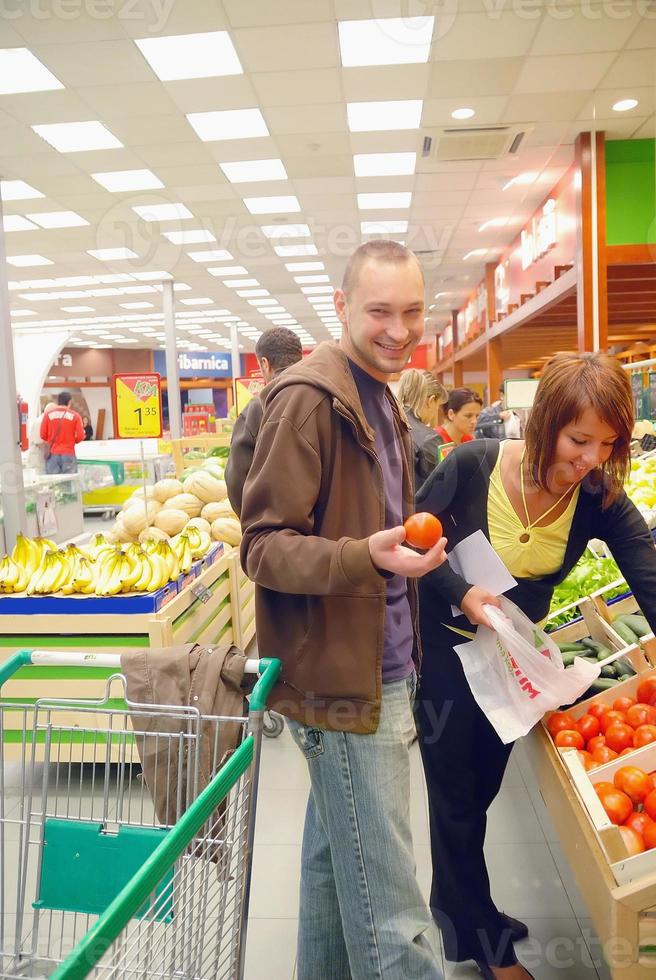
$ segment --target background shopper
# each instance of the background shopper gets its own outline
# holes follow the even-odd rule
[[[480,440],[455,449],[421,489],[417,505],[440,516],[450,548],[481,529],[518,584],[507,595],[536,623],[547,615],[555,585],[564,580],[593,537],[605,540],[653,630],[656,626],[656,550],[644,520],[621,487],[629,469],[629,445],[633,422],[633,401],[629,376],[614,359],[601,354],[557,355],[544,370],[523,441]],[[492,899],[483,850],[487,810],[498,792],[513,744],[504,745],[473,698],[453,645],[463,641],[448,626],[466,629],[487,622],[484,603],[499,604],[495,597],[463,580],[446,564],[420,581],[420,624],[424,652],[419,705],[420,736],[429,797],[433,875],[431,905],[441,927],[446,959],[479,961],[483,976],[517,980],[528,975],[516,961],[512,942],[527,935],[525,926],[499,912]],[[461,609],[464,615],[453,618],[451,604]]]
[[[45,472],[49,474],[77,472],[77,461],[75,453],[75,445],[86,438],[80,414],[70,407],[71,397],[70,392],[61,392],[57,398],[57,406],[45,412],[41,423],[40,434],[44,446]]]
[[[410,425],[414,455],[415,488],[419,488],[437,465],[440,439],[435,430],[438,423],[439,407],[447,402],[448,396],[446,390],[434,377],[430,372],[411,369],[403,372],[397,386],[396,395],[405,412]]]
[[[452,443],[456,445],[473,440],[478,417],[482,408],[482,398],[470,388],[454,388],[450,393],[444,409],[445,419],[443,425],[437,427],[436,431],[443,443]]]
[[[360,247],[350,259],[334,303],[343,328],[340,344],[323,343],[300,364],[288,368],[267,393],[264,414],[243,496],[241,562],[255,584],[258,646],[263,654],[282,659],[282,676],[270,699],[271,707],[287,716],[293,737],[308,762],[311,785],[303,837],[297,972],[299,980],[433,980],[440,977],[437,931],[416,881],[409,810],[409,747],[414,736],[413,703],[418,653],[416,630],[416,579],[444,561],[444,540],[422,555],[404,546],[403,520],[413,509],[412,450],[409,431],[386,381],[403,368],[424,332],[424,278],[414,253],[395,242],[376,240]]]

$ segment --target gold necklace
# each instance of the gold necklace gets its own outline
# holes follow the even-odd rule
[[[523,467],[525,455],[525,449],[523,450],[520,462],[520,489],[522,502],[526,519],[526,524],[523,531],[519,536],[519,542],[523,544],[530,542],[532,529],[542,520],[555,510],[573,489],[574,485],[570,486],[558,499],[555,503],[533,521],[530,520],[526,500],[524,484],[524,474]]]

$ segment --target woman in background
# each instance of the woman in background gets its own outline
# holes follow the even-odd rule
[[[395,395],[405,411],[410,426],[414,453],[415,487],[417,491],[437,465],[440,439],[435,430],[438,423],[439,407],[447,402],[448,394],[444,388],[430,372],[411,369],[402,373]]]
[[[90,419],[86,416],[82,416],[82,422],[85,434],[85,440],[93,440],[93,429],[90,423]]]
[[[443,425],[437,427],[436,431],[442,443],[452,443],[456,445],[473,440],[478,417],[483,407],[482,399],[475,391],[462,387],[453,389],[449,394],[444,410],[445,418]]]

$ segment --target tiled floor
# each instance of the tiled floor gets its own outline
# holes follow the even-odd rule
[[[607,980],[610,975],[603,961],[590,919],[536,787],[532,772],[520,745],[516,747],[499,796],[490,810],[486,852],[495,900],[500,907],[528,922],[531,937],[516,947],[519,956],[537,980]],[[291,980],[294,976],[301,838],[308,785],[306,764],[285,730],[280,739],[264,739],[259,794],[245,980]],[[412,749],[412,818],[418,878],[426,895],[430,880],[430,856],[425,788],[417,746]],[[473,964],[454,965],[442,962],[446,980],[474,980],[481,977]]]

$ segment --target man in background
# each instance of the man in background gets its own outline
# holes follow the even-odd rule
[[[234,512],[240,516],[243,487],[252,462],[255,445],[263,414],[263,398],[266,388],[249,402],[237,419],[233,430],[230,453],[225,475],[229,498]],[[298,336],[287,327],[276,327],[266,331],[257,342],[255,352],[266,386],[279,375],[283,370],[302,359],[302,347]]]
[[[80,414],[70,407],[71,397],[70,392],[61,392],[57,397],[57,405],[44,413],[40,428],[40,436],[44,447],[45,469],[46,474],[77,473],[77,461],[75,453],[75,444],[86,439]]]

